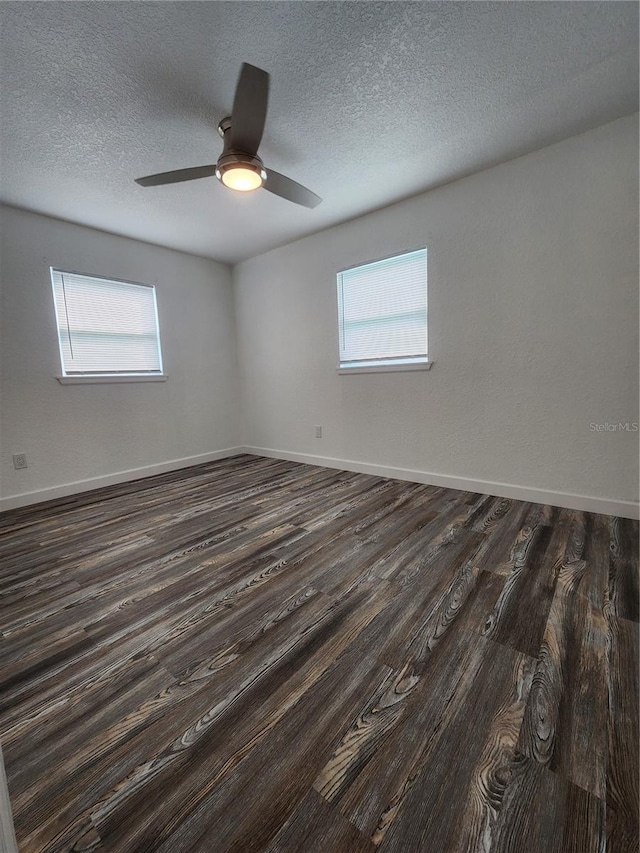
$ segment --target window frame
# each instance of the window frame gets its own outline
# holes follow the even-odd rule
[[[168,379],[164,366],[156,289],[155,285],[115,277],[64,269],[50,264],[49,273],[54,311],[60,368],[61,372],[56,378],[60,384],[94,384],[144,382],[162,382]],[[159,367],[159,372],[128,372],[68,373],[65,364],[61,338],[61,329],[55,286],[54,274],[76,276],[97,281],[118,283],[136,287],[142,287],[151,290],[153,298],[154,314]]]
[[[428,329],[429,323],[428,300],[428,248],[425,244],[414,248],[403,249],[381,257],[365,261],[340,269],[336,271],[336,298],[338,338],[337,342],[338,350],[337,373],[345,375],[350,374],[419,371],[430,370],[435,362],[429,356],[429,340]],[[382,356],[378,358],[362,360],[362,363],[341,361],[340,343],[342,335],[343,311],[341,307],[343,296],[343,290],[341,276],[347,272],[397,258],[424,251],[426,276],[425,287],[425,299],[426,315],[425,330],[427,344],[426,348],[427,352],[425,357],[405,356],[388,357]]]

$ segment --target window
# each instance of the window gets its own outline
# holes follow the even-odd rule
[[[424,369],[429,367],[427,348],[427,250],[422,249],[342,271],[337,275],[339,335],[339,369],[347,371],[356,370],[389,370]]]
[[[155,294],[155,287],[52,269],[51,273],[63,377],[88,377],[112,379],[131,377],[140,379],[162,377],[162,364]]]

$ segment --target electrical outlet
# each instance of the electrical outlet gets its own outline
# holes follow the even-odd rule
[[[28,467],[26,454],[22,453],[23,454],[13,454],[13,461],[14,469],[18,470],[21,469],[25,469]]]
[[[315,438],[320,439],[318,438],[322,438],[322,426],[315,426]]]

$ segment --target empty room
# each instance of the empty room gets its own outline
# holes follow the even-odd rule
[[[639,853],[639,597],[638,2],[616,2],[301,2],[17,2],[0,2],[0,851],[12,853]]]

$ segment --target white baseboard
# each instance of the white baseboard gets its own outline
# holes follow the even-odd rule
[[[107,486],[126,482],[225,458],[245,452],[243,447],[233,447],[194,456],[186,457],[152,465],[123,471],[108,475],[86,479],[0,499],[0,512],[88,491]]]
[[[244,446],[239,452],[338,469],[409,481],[537,503],[634,519],[639,519],[639,504],[635,502],[544,490],[538,488],[459,477],[403,468],[398,468],[343,459],[277,450],[269,448]]]
[[[291,452],[262,447],[238,446],[148,466],[127,470],[104,476],[82,480],[0,499],[0,512],[146,477],[225,458],[243,453],[362,473],[514,499],[585,511],[636,519],[640,517],[639,504],[635,502],[618,500],[561,492],[554,492],[537,488],[468,478],[309,454]]]

